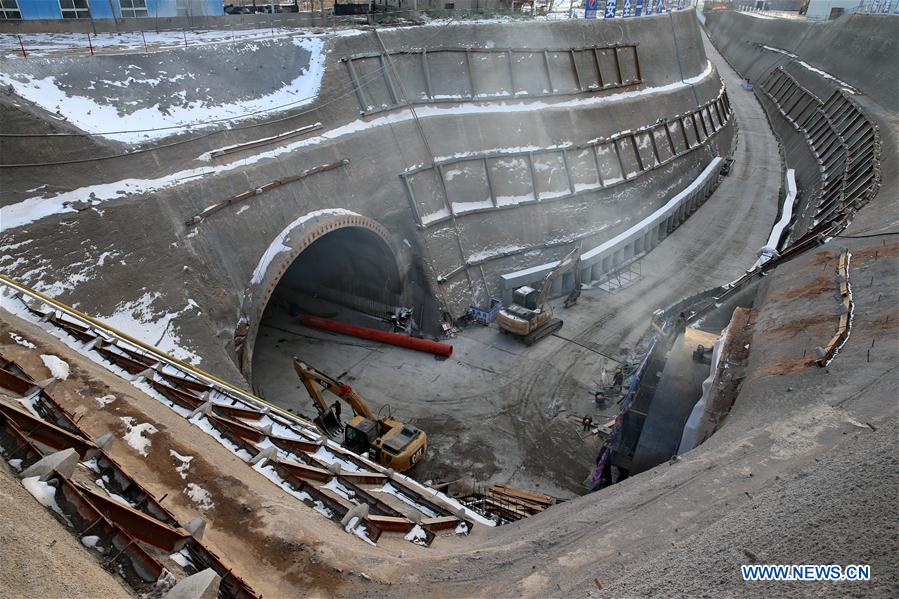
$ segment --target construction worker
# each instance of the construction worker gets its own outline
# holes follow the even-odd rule
[[[583,431],[589,431],[593,421],[592,417],[589,415],[587,415],[582,419]]]
[[[619,366],[615,371],[613,378],[613,387],[617,388],[620,391],[623,385],[623,369]]]
[[[335,415],[337,421],[339,422],[341,419],[341,406],[339,401],[335,401],[332,405],[331,408]]]

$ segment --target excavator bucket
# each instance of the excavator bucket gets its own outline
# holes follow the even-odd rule
[[[337,418],[333,411],[329,410],[313,419],[318,428],[331,438],[338,438],[343,429],[343,425]]]

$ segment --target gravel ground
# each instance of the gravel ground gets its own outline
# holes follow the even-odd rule
[[[603,589],[602,597],[683,596],[702,597],[728,595],[779,597],[813,596],[824,597],[895,597],[899,591],[899,548],[897,544],[897,523],[899,519],[899,461],[896,444],[899,427],[894,419],[880,429],[853,437],[789,480],[779,479],[741,508],[726,514],[716,523],[639,566]],[[742,582],[738,564],[871,564],[873,577],[870,582],[835,583],[779,582]]]

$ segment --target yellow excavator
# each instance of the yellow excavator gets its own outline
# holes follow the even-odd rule
[[[384,466],[399,472],[407,471],[424,459],[427,446],[427,436],[425,432],[390,416],[376,417],[362,397],[348,385],[339,382],[294,357],[294,369],[311,397],[319,415],[313,420],[321,432],[334,439],[344,430],[343,446],[358,453],[368,452],[371,459]],[[344,426],[339,417],[339,402],[334,406],[328,406],[323,395],[324,390],[329,392],[348,404],[353,411],[353,418]]]
[[[498,314],[496,321],[501,330],[519,336],[528,347],[537,341],[561,329],[563,324],[562,319],[554,319],[551,306],[547,302],[547,297],[554,281],[570,270],[574,269],[574,287],[563,303],[566,308],[575,304],[580,294],[580,247],[577,247],[562,259],[559,263],[544,279],[539,291],[527,286],[520,287],[514,290],[512,305],[503,308]]]

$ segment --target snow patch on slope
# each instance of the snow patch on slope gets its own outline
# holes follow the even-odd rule
[[[65,380],[68,378],[70,371],[69,365],[64,361],[57,357],[52,355],[41,355],[40,358],[53,377],[60,380]]]
[[[173,321],[184,313],[199,308],[196,303],[189,299],[186,306],[179,311],[159,313],[151,307],[156,300],[162,297],[161,293],[147,291],[139,299],[119,304],[112,315],[100,318],[107,324],[127,334],[170,354],[174,357],[196,365],[201,362],[201,358],[183,346],[179,335],[173,331]]]
[[[151,423],[134,424],[134,419],[130,417],[121,417],[126,429],[123,439],[134,449],[143,456],[147,456],[151,445],[151,440],[149,436],[159,431]],[[144,436],[145,432],[147,436]]]
[[[164,127],[189,127],[208,126],[209,121],[224,119],[240,120],[250,118],[260,111],[275,111],[302,106],[313,101],[318,94],[324,72],[323,39],[295,37],[291,40],[295,45],[308,51],[310,55],[309,66],[287,85],[272,93],[247,100],[217,104],[209,98],[179,106],[173,105],[163,109],[158,105],[125,113],[121,102],[110,104],[98,102],[93,98],[65,90],[63,85],[52,76],[40,78],[27,74],[0,73],[0,83],[5,87],[12,86],[18,95],[52,113],[59,114],[72,124],[89,133],[101,134],[105,137],[133,144],[166,137],[181,132],[179,128],[168,129]]]

